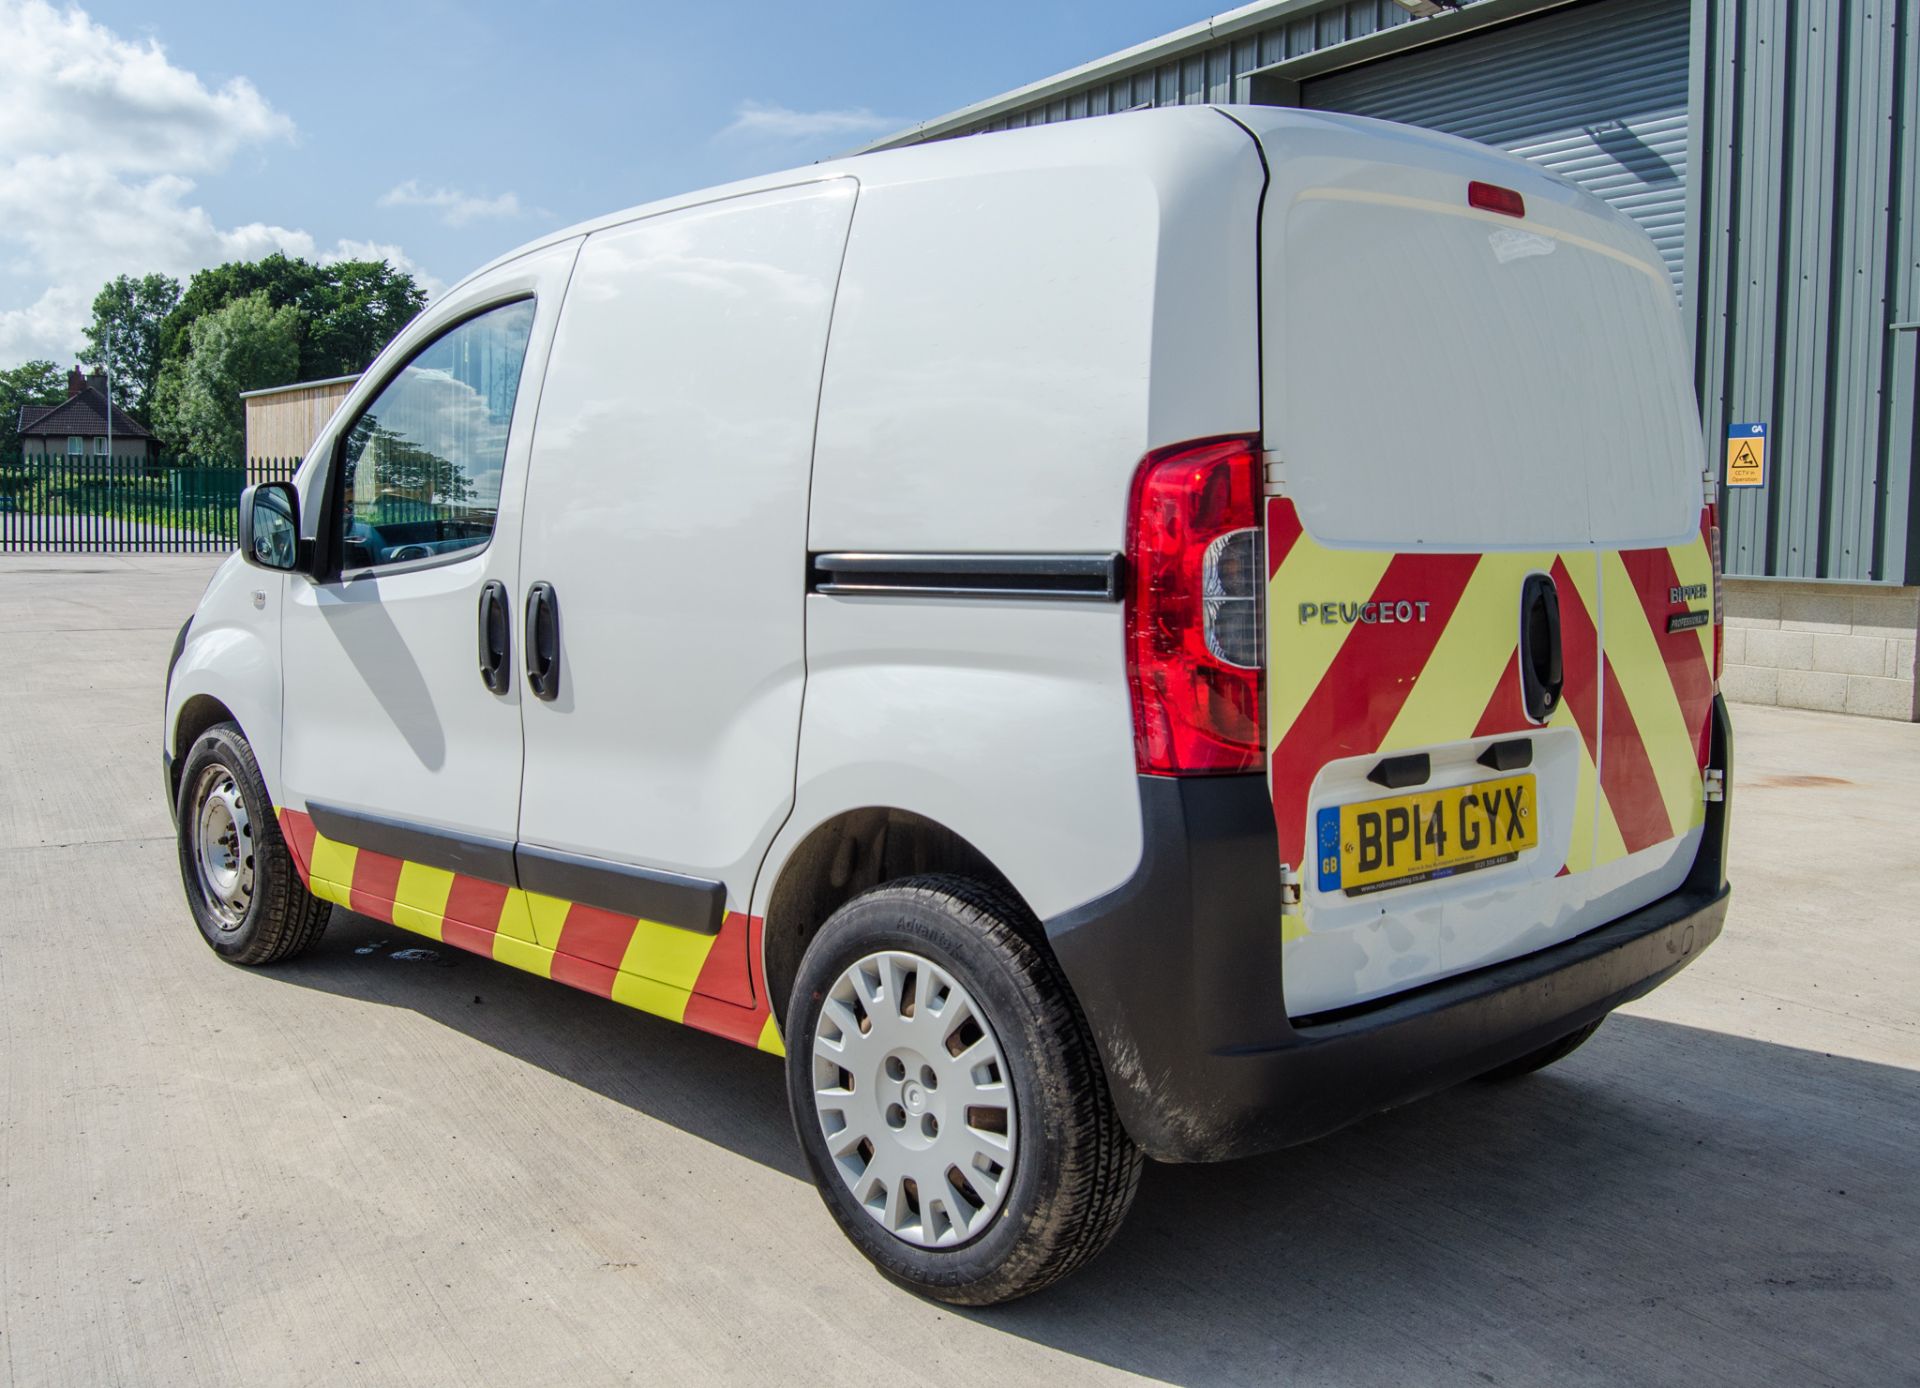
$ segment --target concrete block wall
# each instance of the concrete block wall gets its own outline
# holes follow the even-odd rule
[[[1920,588],[1729,579],[1722,588],[1726,627],[1722,690],[1730,701],[1798,707],[1909,721],[1920,719],[1916,674],[1916,638],[1920,636]]]

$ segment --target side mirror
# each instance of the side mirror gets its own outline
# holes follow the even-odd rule
[[[238,547],[247,562],[269,570],[292,571],[299,568],[302,548],[299,537],[297,492],[289,482],[269,482],[246,487],[241,496],[238,517]]]

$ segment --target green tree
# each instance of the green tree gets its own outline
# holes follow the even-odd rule
[[[112,365],[116,402],[144,421],[149,417],[153,389],[160,365],[159,340],[162,325],[178,304],[183,293],[178,281],[163,274],[149,274],[136,278],[123,274],[105,285],[93,301],[93,321],[86,331],[88,360]]]
[[[299,376],[300,313],[291,305],[275,307],[263,291],[239,298],[195,321],[188,333],[189,349],[184,359],[164,362],[154,393],[154,429],[173,449],[209,460],[240,462],[244,449],[244,414],[240,392],[288,383]]]
[[[11,369],[0,371],[0,462],[11,458],[21,447],[19,418],[22,407],[57,404],[67,398],[63,372],[52,361],[35,359]]]
[[[411,276],[383,261],[345,261],[324,267],[276,252],[257,261],[228,263],[197,273],[158,331],[158,348],[162,364],[184,360],[191,351],[190,331],[194,323],[240,298],[262,293],[274,308],[291,307],[299,314],[300,360],[294,379],[316,379],[359,373],[425,302],[425,296]]]
[[[302,379],[319,379],[362,372],[385,345],[426,305],[426,296],[411,276],[383,261],[343,261],[324,268],[328,282],[299,304],[307,316],[307,331],[302,354]]]
[[[158,345],[163,369],[169,363],[184,362],[192,350],[190,331],[196,322],[241,298],[261,293],[274,309],[297,305],[320,286],[322,271],[310,262],[276,252],[256,261],[226,263],[194,274],[181,298],[160,327]]]

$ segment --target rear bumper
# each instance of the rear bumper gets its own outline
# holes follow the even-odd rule
[[[1092,1026],[1123,1122],[1148,1155],[1167,1161],[1217,1161],[1307,1141],[1372,1113],[1437,1092],[1549,1044],[1659,985],[1699,955],[1721,931],[1729,895],[1724,870],[1729,801],[1710,803],[1699,855],[1686,884],[1666,898],[1555,947],[1301,1025],[1290,1022],[1282,1007],[1277,848],[1264,776],[1183,779],[1141,777],[1145,843],[1140,869],[1121,889],[1047,922],[1049,938]],[[1731,737],[1724,704],[1715,699],[1712,761],[1731,786]]]

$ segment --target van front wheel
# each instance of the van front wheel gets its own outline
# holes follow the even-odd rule
[[[789,1096],[799,1140],[824,1202],[844,1232],[885,1275],[919,1294],[962,1305],[988,1305],[1027,1295],[1076,1270],[1110,1242],[1133,1199],[1144,1160],[1119,1123],[1087,1025],[1055,963],[1031,939],[1032,921],[1019,903],[972,879],[930,874],[886,884],[847,903],[822,926],[801,963],[786,1018]]]
[[[224,722],[206,730],[185,754],[176,806],[178,848],[183,884],[196,925],[214,952],[240,965],[273,964],[304,951],[320,938],[330,917],[330,905],[310,895],[298,875],[250,746],[236,725]]]

